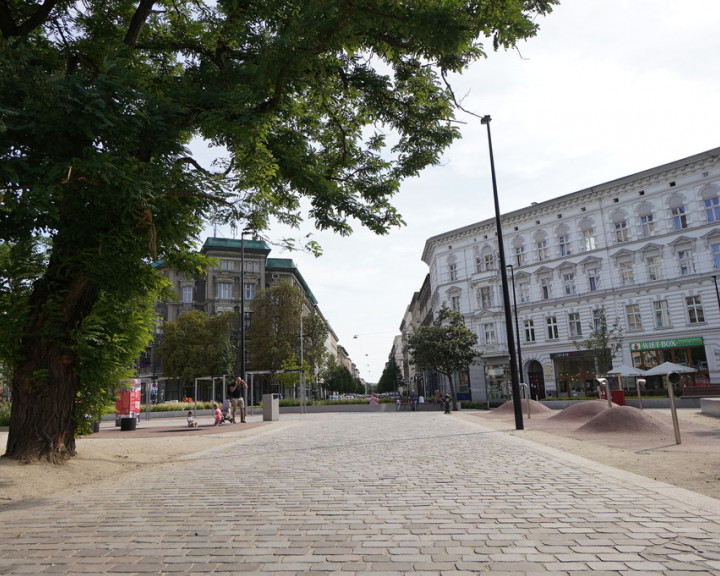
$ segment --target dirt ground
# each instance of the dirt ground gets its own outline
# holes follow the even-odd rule
[[[554,411],[532,400],[528,419],[527,404],[523,402],[524,430],[516,430],[512,403],[508,403],[492,411],[464,411],[459,414],[484,426],[598,462],[715,498],[720,500],[720,418],[701,414],[699,409],[678,410],[680,445],[676,441],[670,410],[641,410],[629,407],[608,407],[606,401],[597,400],[580,403],[561,411]],[[77,439],[77,456],[64,465],[22,464],[0,458],[0,508],[28,503],[37,495],[37,486],[50,487],[58,498],[71,495],[98,483],[117,482],[118,477],[141,468],[176,461],[198,452],[220,447],[225,443],[262,432],[268,424],[275,427],[293,425],[291,420],[270,423],[249,420],[247,424],[233,424],[216,427],[205,424],[196,429],[188,429],[182,421],[142,423],[135,431],[121,431],[111,422],[103,422],[99,433]],[[8,432],[0,430],[0,450],[5,450]]]
[[[671,411],[667,409],[642,410],[628,406],[615,406],[608,408],[607,400],[593,400],[573,405],[561,411],[553,410],[540,403],[531,401],[529,419],[527,403],[523,401],[523,430],[515,430],[514,406],[509,402],[490,412],[479,411],[471,414],[480,424],[604,464],[715,498],[720,500],[720,418],[701,413],[699,408],[677,410],[679,445],[676,438]]]

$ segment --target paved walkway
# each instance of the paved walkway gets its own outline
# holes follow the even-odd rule
[[[367,414],[285,415],[256,435],[173,464],[123,476],[121,485],[101,487],[75,495],[71,503],[57,502],[4,512],[0,520],[0,574],[239,574],[428,575],[466,575],[489,572],[504,575],[720,575],[720,502],[561,454],[470,423],[467,414],[447,415],[435,411]]]

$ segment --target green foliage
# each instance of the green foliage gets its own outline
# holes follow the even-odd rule
[[[465,326],[463,316],[458,312],[452,310],[444,304],[431,324],[414,329],[408,340],[408,350],[411,362],[420,370],[435,370],[449,378],[452,398],[454,407],[457,403],[453,375],[466,369],[481,356],[476,347],[478,340],[477,335]]]
[[[9,402],[0,401],[0,426],[9,426],[10,420],[10,416],[11,406]]]
[[[303,292],[289,281],[283,280],[273,287],[259,291],[251,303],[252,321],[248,331],[247,349],[253,368],[257,370],[300,369],[301,327],[303,356],[307,378],[311,381],[316,368],[322,364],[325,354],[325,341],[327,337],[327,329],[325,323],[316,311],[305,312],[305,298]],[[297,382],[298,374],[278,375],[278,380],[288,384]],[[301,324],[301,310],[303,315]]]
[[[237,316],[233,311],[209,317],[202,311],[194,310],[181,315],[177,322],[169,322],[164,324],[164,337],[162,343],[157,347],[156,352],[163,362],[163,369],[166,376],[180,379],[183,385],[192,385],[197,377],[214,376],[231,373],[236,353],[229,336],[231,328],[237,324]]]
[[[325,386],[327,390],[335,392],[339,394],[352,394],[357,393],[357,385],[356,381],[352,376],[347,366],[334,364],[326,373],[325,378]]]
[[[385,366],[377,385],[376,393],[387,393],[396,391],[398,385],[402,384],[403,380],[402,373],[394,357],[391,357]]]
[[[485,40],[505,49],[537,33],[537,16],[550,12],[556,0],[502,0],[481,4],[468,0],[408,2],[377,0],[346,4],[276,0],[159,3],[118,0],[99,2],[3,1],[0,13],[0,239],[7,253],[0,255],[0,308],[13,313],[0,316],[0,362],[14,375],[13,390],[19,411],[26,414],[36,397],[27,376],[59,357],[68,362],[48,402],[64,415],[77,394],[83,403],[116,374],[101,376],[81,359],[78,351],[102,358],[101,343],[119,348],[101,360],[110,367],[133,348],[138,338],[105,331],[99,309],[147,310],[139,300],[158,285],[151,262],[161,260],[191,275],[199,270],[195,243],[209,217],[219,224],[242,222],[261,232],[275,219],[295,227],[307,217],[319,228],[349,234],[353,221],[381,235],[404,222],[390,202],[403,180],[436,163],[459,133],[454,117],[457,106],[447,78],[485,55]],[[32,417],[19,419],[7,445],[36,455],[63,449],[62,460],[75,449],[36,431],[44,420],[40,406]],[[200,138],[228,156],[207,167],[187,147],[193,138]],[[277,349],[273,363],[280,366],[289,351]],[[94,379],[77,378],[83,370]]]
[[[590,351],[595,358],[596,364],[596,374],[603,375],[612,368],[615,356],[622,350],[623,342],[623,330],[617,317],[611,326],[609,326],[604,308],[598,309],[597,326],[593,323],[588,324],[591,331],[585,340],[574,340],[572,341],[577,350],[583,350]]]

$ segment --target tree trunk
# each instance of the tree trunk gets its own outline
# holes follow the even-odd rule
[[[87,280],[80,278],[63,282],[49,280],[50,268],[47,275],[37,283],[30,302],[30,321],[22,343],[22,362],[15,370],[12,385],[12,405],[9,432],[5,457],[28,462],[43,460],[55,463],[62,463],[76,454],[74,409],[76,397],[81,385],[77,372],[77,359],[74,334],[94,306],[97,292]]]

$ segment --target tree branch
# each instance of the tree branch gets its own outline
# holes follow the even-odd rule
[[[134,47],[140,35],[143,26],[149,15],[156,0],[141,0],[139,5],[133,16],[128,30],[124,39],[124,43],[130,47]]]
[[[43,24],[52,10],[57,5],[57,0],[46,0],[40,5],[37,8],[27,20],[19,25],[17,25],[13,17],[9,6],[7,0],[0,0],[0,32],[4,38],[8,38],[27,35],[37,27]]]

